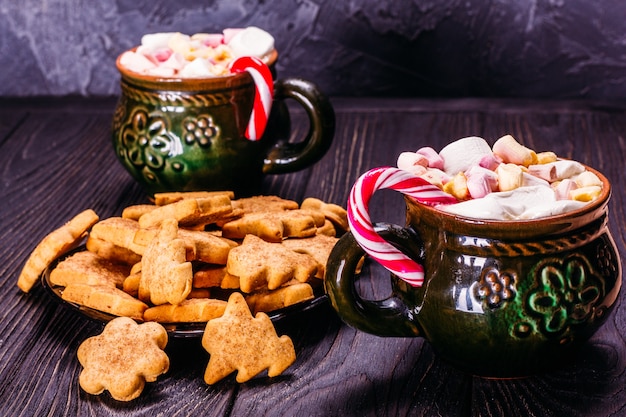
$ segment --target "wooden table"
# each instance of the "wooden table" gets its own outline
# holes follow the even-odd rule
[[[197,340],[170,340],[167,350],[171,360],[171,371],[146,387],[139,399],[128,403],[115,402],[108,395],[90,396],[78,387],[80,367],[75,352],[83,340],[100,332],[101,326],[57,303],[39,285],[27,295],[16,288],[16,279],[30,251],[41,238],[83,208],[93,208],[102,218],[121,214],[122,207],[148,201],[146,196],[115,159],[108,133],[115,101],[74,99],[6,100],[0,102],[0,287],[0,416],[401,416],[626,416],[626,291],[622,291],[619,304],[602,329],[586,345],[574,364],[557,372],[514,380],[488,380],[465,374],[438,359],[428,342],[421,339],[381,338],[353,330],[341,322],[327,305],[295,316],[278,330],[293,337],[298,359],[284,374],[271,380],[263,375],[245,384],[237,384],[232,376],[213,386],[205,385],[202,376],[209,357]],[[477,134],[492,142],[508,132],[536,150],[553,150],[561,156],[582,161],[604,172],[613,184],[609,227],[622,254],[626,254],[626,103],[551,102],[467,99],[449,100],[335,99],[337,125],[334,145],[319,164],[303,172],[267,178],[262,192],[300,201],[308,195],[345,206],[350,187],[358,176],[369,168],[395,164],[398,153],[428,145],[438,148],[455,139]],[[374,221],[403,222],[403,204],[394,193],[381,193],[372,207]],[[385,296],[384,274],[373,264],[359,282],[361,291],[374,297]],[[308,129],[303,113],[293,114],[294,131]]]

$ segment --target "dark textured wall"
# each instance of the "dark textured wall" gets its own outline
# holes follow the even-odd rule
[[[278,69],[280,76],[300,76],[315,81],[328,95],[391,96],[501,96],[626,99],[626,3],[621,0],[194,0],[0,0],[0,96],[69,95],[109,96],[118,93],[118,78],[114,66],[116,55],[138,43],[142,34],[160,31],[179,31],[187,33],[219,31],[224,27],[260,26],[275,35],[280,55]]]

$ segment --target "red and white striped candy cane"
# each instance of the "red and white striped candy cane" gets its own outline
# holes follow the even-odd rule
[[[236,59],[232,64],[230,69],[231,73],[247,72],[252,76],[255,86],[255,95],[253,109],[245,133],[246,138],[255,141],[261,138],[265,130],[271,109],[273,98],[273,79],[269,67],[258,58],[246,56]]]
[[[383,167],[370,170],[361,176],[353,185],[347,205],[348,219],[351,231],[357,242],[364,250],[369,255],[387,269],[411,285],[417,287],[422,286],[424,279],[424,271],[422,265],[410,258],[386,241],[375,232],[369,214],[369,202],[374,192],[380,189],[390,189],[398,191],[413,198],[420,203],[429,205],[448,204],[457,203],[456,199],[425,180],[406,171],[391,167]]]

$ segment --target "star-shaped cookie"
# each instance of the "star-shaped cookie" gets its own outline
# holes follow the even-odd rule
[[[202,339],[202,345],[211,356],[203,378],[207,384],[213,384],[237,370],[236,381],[240,383],[248,381],[267,368],[269,378],[279,375],[293,363],[296,357],[293,343],[289,337],[285,335],[278,337],[271,321],[265,313],[259,313],[253,318],[242,294],[235,291],[230,297],[223,316],[209,321]]]

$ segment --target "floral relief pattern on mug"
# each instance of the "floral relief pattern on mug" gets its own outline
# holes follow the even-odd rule
[[[495,309],[501,307],[504,302],[511,301],[515,298],[517,292],[515,286],[518,280],[516,272],[507,270],[503,271],[498,270],[496,267],[491,266],[483,269],[479,280],[478,285],[474,286],[475,298],[491,309]]]
[[[205,148],[211,146],[212,141],[219,139],[221,131],[219,127],[214,122],[212,117],[207,114],[203,114],[196,117],[190,116],[184,119],[183,124],[183,139],[188,146],[196,143],[201,147]]]
[[[552,258],[541,261],[533,269],[532,274],[536,283],[528,294],[526,302],[528,321],[517,325],[513,332],[520,337],[530,336],[534,329],[545,337],[550,338],[558,337],[561,343],[570,343],[572,336],[572,326],[594,320],[595,314],[603,314],[596,310],[596,305],[604,296],[604,281],[599,275],[595,273],[589,261],[580,254],[575,254],[562,259]],[[535,325],[530,324],[534,321]]]
[[[182,142],[170,132],[168,118],[158,113],[150,113],[142,108],[138,108],[133,111],[121,130],[121,137],[120,156],[127,159],[135,166],[142,169],[143,174],[147,179],[152,181],[157,180],[153,172],[165,169],[167,158],[178,155],[182,153]],[[179,164],[171,167],[180,172],[183,167]]]

